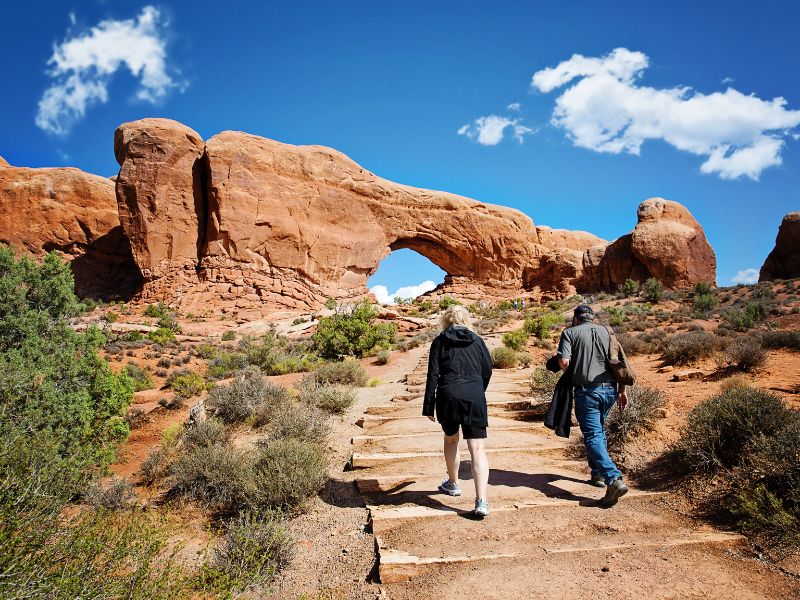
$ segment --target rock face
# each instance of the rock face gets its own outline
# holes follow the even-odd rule
[[[201,178],[198,176],[204,144],[200,136],[188,127],[167,119],[145,119],[120,126],[114,135],[114,151],[121,168],[116,180],[119,217],[130,240],[133,254],[145,280],[151,281],[179,268],[194,268],[200,257],[203,231],[206,219]]]
[[[786,279],[800,277],[800,212],[791,212],[784,217],[778,231],[775,247],[767,257],[760,271],[759,281],[767,281],[777,279]]]
[[[715,257],[699,225],[682,205],[661,199],[648,200],[639,207],[639,223],[632,233],[610,244],[592,234],[539,227],[519,211],[450,194],[401,185],[376,176],[335,150],[318,146],[295,146],[239,132],[222,132],[204,143],[193,130],[164,119],[150,119],[122,125],[115,135],[116,156],[121,166],[117,187],[122,223],[146,281],[145,294],[189,304],[222,303],[241,308],[265,303],[291,307],[318,308],[328,297],[353,298],[366,295],[366,280],[391,251],[407,247],[427,257],[447,273],[445,288],[476,298],[509,295],[522,292],[553,295],[615,287],[629,277],[641,280],[653,275],[671,287],[688,287],[697,281],[714,279]]]
[[[0,242],[13,245],[17,250],[36,256],[42,256],[48,252],[55,251],[72,264],[78,294],[84,296],[121,298],[130,296],[140,285],[140,276],[130,250],[130,245],[120,225],[113,183],[105,178],[89,174],[74,168],[29,168],[11,167],[6,164],[0,167]]]

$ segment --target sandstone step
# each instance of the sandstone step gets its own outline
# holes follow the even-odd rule
[[[669,534],[651,535],[617,543],[600,543],[574,548],[566,546],[559,552],[548,551],[547,547],[520,546],[518,552],[488,552],[482,549],[474,554],[463,553],[469,544],[459,543],[459,553],[430,556],[418,556],[405,551],[383,546],[385,542],[379,541],[378,553],[380,582],[384,584],[400,583],[435,569],[441,579],[452,587],[461,588],[453,580],[449,567],[464,565],[473,565],[466,580],[476,581],[474,566],[491,561],[492,580],[507,584],[508,589],[498,589],[496,582],[489,592],[498,598],[513,597],[517,598],[542,597],[538,593],[526,592],[527,580],[519,575],[530,571],[533,560],[537,572],[564,572],[564,556],[575,553],[584,554],[597,563],[608,562],[610,553],[623,560],[633,556],[639,563],[649,566],[640,569],[646,573],[653,573],[674,555],[685,555],[685,547],[691,550],[713,546],[724,548],[743,545],[747,542],[742,535],[711,531],[684,531]],[[702,574],[696,571],[686,574],[685,578],[703,582]],[[703,558],[708,552],[698,553],[694,564],[704,564]],[[712,597],[701,592],[698,597]],[[498,576],[498,569],[507,574]],[[587,590],[587,597],[595,597]],[[716,593],[713,597],[727,597]],[[470,589],[475,593],[474,584]],[[432,587],[439,587],[431,582]]]
[[[398,417],[375,415],[366,415],[359,418],[356,424],[371,433],[399,433],[421,431],[426,430],[431,422],[428,418],[418,414],[418,416]],[[492,429],[499,426],[520,423],[531,422],[541,416],[538,408],[519,411],[504,411],[496,413],[490,412],[489,417],[489,435],[491,436]],[[419,409],[421,413],[421,404]]]
[[[443,465],[442,449],[437,450],[397,452],[379,452],[371,453],[353,452],[350,463],[352,468],[366,468],[393,463],[404,463],[428,459],[437,459]],[[540,445],[532,446],[528,445],[518,447],[486,448],[487,454],[513,453],[522,454],[527,453],[548,452],[556,450],[563,450],[568,445],[560,442],[545,442]]]
[[[392,453],[428,451],[442,452],[443,440],[443,434],[439,424],[428,421],[427,425],[419,432],[406,435],[396,435],[389,437],[369,437],[354,438],[354,451],[365,453]],[[491,431],[491,439],[487,439],[487,449],[518,448],[549,446],[559,443],[559,439],[542,427],[523,423],[515,429],[496,428]],[[461,452],[468,452],[466,443],[463,439],[460,444]]]
[[[390,403],[378,405],[367,406],[364,412],[368,415],[397,416],[416,416],[421,412],[422,402],[417,403]],[[530,398],[524,398],[504,396],[498,396],[491,398],[487,398],[487,404],[490,410],[496,412],[506,410],[528,410],[532,409],[532,404]],[[537,407],[542,406],[537,403]]]

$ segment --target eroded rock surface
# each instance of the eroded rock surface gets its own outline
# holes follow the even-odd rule
[[[53,250],[72,263],[78,295],[85,296],[123,298],[131,295],[140,286],[140,276],[131,254],[129,242],[120,225],[113,182],[106,178],[86,173],[76,168],[33,168],[13,167],[6,164],[0,168],[0,242],[13,245],[18,251],[39,257]]]
[[[766,259],[760,271],[759,281],[767,281],[777,279],[787,279],[800,277],[800,212],[791,212],[784,217],[778,231],[775,246]]]

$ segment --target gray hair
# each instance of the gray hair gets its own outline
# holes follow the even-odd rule
[[[441,314],[440,323],[441,329],[444,330],[454,325],[460,325],[472,330],[473,328],[471,316],[468,310],[462,305],[451,305]]]

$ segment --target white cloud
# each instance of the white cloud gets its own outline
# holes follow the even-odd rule
[[[554,67],[541,70],[533,75],[532,86],[545,94],[578,79],[557,98],[551,123],[565,130],[575,145],[599,152],[639,154],[643,141],[660,139],[680,150],[706,157],[700,172],[717,174],[724,179],[735,179],[743,176],[757,180],[764,169],[782,164],[781,152],[786,139],[800,123],[800,110],[787,110],[785,98],[779,97],[769,101],[728,88],[723,92],[704,94],[687,87],[657,88],[639,85],[638,80],[650,63],[644,53],[618,48],[606,56],[599,58],[576,55]]]
[[[395,298],[399,297],[405,299],[412,299],[434,289],[436,285],[433,281],[428,280],[416,285],[402,287],[397,289],[394,293],[390,294],[386,286],[381,285],[377,285],[370,288],[370,292],[374,294],[380,304],[387,305],[396,305]]]
[[[521,105],[519,102],[516,102],[512,103],[507,106],[507,110],[517,112],[521,110]]]
[[[464,135],[471,139],[475,140],[480,144],[485,145],[494,146],[501,142],[505,134],[506,129],[510,129],[512,136],[521,144],[524,140],[524,135],[533,133],[533,130],[521,124],[520,119],[510,119],[506,117],[495,115],[490,115],[485,117],[480,117],[470,124],[463,125],[457,132],[460,135]]]
[[[112,75],[124,66],[139,80],[136,99],[154,102],[163,97],[177,84],[167,71],[165,41],[163,33],[163,20],[160,11],[152,6],[146,6],[135,19],[102,21],[81,35],[70,37],[55,45],[48,63],[50,68],[47,74],[56,81],[44,93],[39,103],[35,124],[45,131],[56,134],[65,134],[77,120],[83,117],[89,106],[108,101],[108,84]],[[69,21],[74,24],[75,18],[71,12]]]
[[[758,283],[759,274],[759,270],[752,268],[746,268],[746,269],[738,271],[736,275],[731,279],[732,282],[738,284],[752,285]]]
[[[724,85],[728,85],[734,83],[734,78],[727,76],[722,79],[721,82]]]

